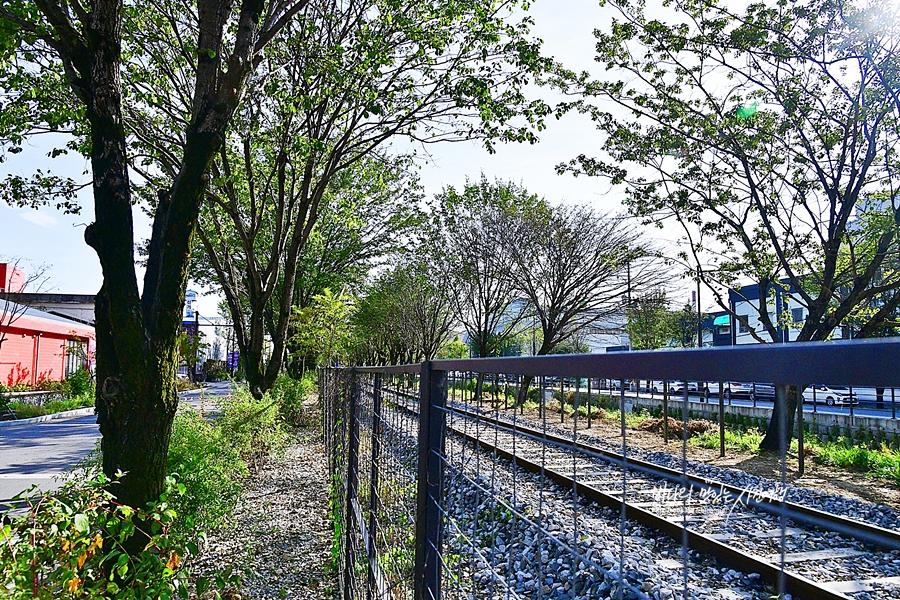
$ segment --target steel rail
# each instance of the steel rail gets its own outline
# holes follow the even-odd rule
[[[502,421],[490,416],[450,406],[447,411],[488,422],[511,433],[524,432],[569,448],[574,448],[587,454],[592,454],[628,468],[633,468],[681,484],[685,480],[706,489],[724,490],[745,501],[748,506],[779,516],[783,515],[798,522],[849,536],[855,539],[889,550],[900,550],[900,532],[791,502],[778,500],[740,487],[680,471],[639,459],[623,456],[618,453],[525,425]]]
[[[588,484],[581,483],[559,471],[539,464],[448,425],[448,431],[504,458],[527,471],[547,478],[583,497],[614,510],[621,510],[624,504],[626,517],[663,533],[676,541],[681,542],[686,531],[688,546],[712,556],[724,564],[747,573],[757,573],[778,590],[783,581],[785,591],[807,600],[848,600],[847,596],[830,590],[801,575],[787,571],[761,557],[751,555],[696,531],[677,521],[666,519]]]
[[[758,573],[763,580],[778,589],[783,585],[784,591],[808,600],[848,600],[848,596],[831,590],[799,574],[788,571],[762,557],[749,554],[690,528],[678,520],[670,520],[627,502],[616,495],[609,494],[590,484],[582,483],[555,469],[542,465],[495,445],[447,423],[447,430],[453,434],[502,457],[527,471],[547,478],[567,489],[598,504],[620,511],[624,505],[626,517],[661,532],[678,542],[683,542],[686,534],[688,546],[714,557],[724,565],[749,573]],[[395,405],[412,415],[418,416],[418,411],[401,403]],[[567,445],[571,445],[572,440],[555,436]],[[446,411],[450,413],[459,411],[449,406]],[[482,415],[474,415],[479,419],[490,421]],[[511,432],[524,430],[516,425],[515,431],[510,427]],[[502,430],[508,424],[498,424]],[[537,431],[540,437],[544,437],[543,432]],[[653,469],[662,468],[657,465],[652,465]],[[681,481],[681,472],[676,472]]]

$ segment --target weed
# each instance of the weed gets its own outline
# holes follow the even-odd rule
[[[752,428],[744,431],[729,429],[725,429],[725,446],[729,449],[756,453],[763,438],[762,432],[756,428]],[[708,449],[718,449],[720,446],[720,438],[718,429],[710,429],[690,439],[688,443]]]

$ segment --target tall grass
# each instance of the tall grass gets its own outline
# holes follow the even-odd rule
[[[879,445],[872,445],[856,442],[850,438],[841,436],[834,441],[823,441],[816,436],[807,436],[804,441],[812,453],[815,461],[820,464],[842,468],[860,472],[877,477],[891,480],[900,485],[900,452],[883,443]],[[795,440],[791,447],[796,451],[797,445]]]
[[[725,433],[725,445],[727,449],[738,450],[754,453],[759,452],[759,447],[764,435],[758,428],[751,428],[747,430],[735,430],[726,428]],[[689,444],[709,449],[718,449],[720,446],[720,438],[718,430],[708,430],[690,439]]]

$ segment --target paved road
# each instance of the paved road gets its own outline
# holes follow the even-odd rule
[[[62,485],[58,477],[95,449],[100,436],[96,416],[92,414],[74,418],[11,426],[0,428],[0,511],[4,501],[35,484],[44,490],[52,490]],[[203,406],[208,411],[217,409],[215,398],[230,395],[231,387],[229,382],[212,383],[202,390],[195,390],[181,394],[183,404],[187,404],[198,410]]]
[[[895,411],[891,410],[891,401],[889,391],[885,398],[885,408],[879,409],[875,408],[874,391],[871,400],[864,395],[860,395],[861,403],[853,408],[853,416],[873,416],[885,418],[891,418],[894,413],[900,419],[900,395],[895,396]],[[811,413],[816,412],[826,414],[835,414],[850,415],[850,406],[826,406],[820,401],[814,407],[811,401],[804,402],[804,413]],[[744,398],[733,398],[730,402],[726,400],[726,406],[732,405],[739,406],[754,406],[752,401]],[[757,400],[755,406],[769,409],[773,408],[773,401]],[[661,394],[652,394],[642,392],[636,396],[643,398],[652,398],[661,399]],[[692,391],[688,398],[694,402],[703,402],[702,398]],[[670,403],[676,403],[683,398],[680,394],[670,399]],[[718,398],[717,394],[709,399],[710,403],[718,405]],[[626,392],[629,398],[636,395],[632,392]],[[615,395],[619,392],[614,390]]]

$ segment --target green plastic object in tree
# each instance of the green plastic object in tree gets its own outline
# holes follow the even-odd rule
[[[738,108],[736,114],[739,119],[746,119],[751,117],[757,113],[758,107],[758,102],[754,102],[752,103],[743,105]]]

